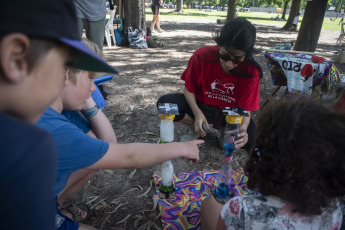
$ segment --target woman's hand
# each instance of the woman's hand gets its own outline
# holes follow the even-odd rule
[[[201,111],[196,114],[194,114],[195,116],[195,120],[194,124],[195,132],[199,134],[201,137],[205,137],[206,136],[206,132],[204,130],[202,126],[203,126],[203,123],[207,128],[208,129],[209,129],[209,125],[203,113]]]
[[[240,133],[238,135],[238,140],[235,141],[235,146],[236,148],[240,148],[244,146],[248,141],[248,135],[247,130],[244,129],[240,129]]]

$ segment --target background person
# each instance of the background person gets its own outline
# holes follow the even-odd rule
[[[250,112],[259,109],[260,86],[260,79],[262,76],[262,71],[260,67],[254,59],[252,55],[256,50],[254,46],[256,38],[256,29],[248,20],[241,18],[236,18],[226,23],[214,39],[217,45],[203,47],[195,51],[193,55],[189,60],[187,68],[180,78],[185,81],[184,94],[177,93],[164,95],[160,97],[157,103],[174,103],[178,105],[179,112],[174,121],[181,122],[194,127],[192,131],[202,137],[206,136],[206,130],[210,128],[209,123],[212,123],[214,128],[219,129],[224,131],[225,121],[222,117],[222,107],[233,107],[237,106],[245,109]],[[242,147],[248,151],[251,147],[254,140],[254,131],[255,125],[253,121],[250,117],[244,117],[241,126],[240,138],[235,143],[237,148]],[[181,141],[193,139],[195,136],[192,132],[188,132],[187,135],[182,137]]]
[[[60,94],[64,86],[64,71],[66,65],[80,66],[79,61],[85,58],[88,60],[88,68],[97,71],[109,72],[112,68],[105,63],[82,44],[78,36],[75,9],[72,1],[66,0],[31,0],[3,1],[0,8],[0,20],[7,23],[0,23],[0,142],[1,146],[0,155],[0,228],[8,230],[15,229],[23,229],[34,230],[41,229],[50,230],[55,229],[55,210],[54,189],[57,166],[57,150],[50,134],[34,125],[44,111]],[[94,69],[95,61],[99,67]],[[19,13],[14,18],[13,12]]]
[[[162,5],[162,0],[152,0],[151,7],[151,8],[153,15],[153,20],[152,18],[150,29],[152,34],[154,31],[155,24],[157,26],[157,30],[159,33],[163,32],[160,27],[159,15],[160,17],[159,10],[161,3]]]
[[[294,17],[292,25],[289,29],[290,30],[298,31],[297,30],[297,26],[299,19],[300,13],[299,13]]]
[[[309,100],[299,98],[292,100],[281,100],[272,104],[259,114],[256,132],[256,148],[250,151],[250,157],[245,167],[245,171],[248,176],[247,187],[263,195],[249,195],[233,197],[223,207],[213,198],[206,198],[201,205],[201,219],[202,229],[214,230],[233,229],[245,229],[249,226],[254,229],[340,229],[343,217],[340,202],[345,192],[345,153],[345,116]]]
[[[105,31],[106,7],[106,0],[74,0],[77,14],[79,36],[81,37],[83,33],[83,29],[85,29],[85,34],[87,38],[97,44],[100,50],[103,50]]]

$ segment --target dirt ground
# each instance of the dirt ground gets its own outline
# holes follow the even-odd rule
[[[104,51],[107,61],[116,67],[121,73],[103,86],[109,94],[104,111],[113,126],[120,143],[140,142],[157,143],[159,139],[159,126],[160,120],[156,108],[156,101],[163,94],[175,92],[182,92],[184,84],[179,78],[184,70],[191,55],[197,48],[208,45],[214,45],[212,38],[213,33],[222,26],[213,21],[200,20],[184,22],[164,21],[160,25],[165,31],[161,34],[157,34],[162,40],[164,44],[163,48],[137,50],[126,47],[104,47]],[[160,164],[147,168],[139,169],[99,170],[94,177],[84,189],[72,196],[69,202],[88,202],[92,207],[92,214],[86,223],[100,229],[162,229],[159,213],[159,208],[154,205],[153,197],[155,192],[152,176],[153,172],[160,170]],[[262,49],[255,57],[262,67],[264,74],[264,78],[261,82],[261,102],[273,89],[269,72],[263,54],[265,49],[296,40],[298,32],[283,31],[274,26],[256,24],[257,40],[256,47]],[[218,146],[217,142],[206,142],[200,149],[200,161],[194,164],[182,159],[174,160],[175,173],[218,169],[222,165],[224,153]],[[335,43],[341,31],[322,31],[316,52],[333,54],[332,60],[335,61],[337,52],[341,49]],[[246,152],[239,150],[234,155],[234,168],[244,164],[246,157]],[[181,135],[185,134],[187,127],[181,124],[175,124],[175,141],[179,140]],[[345,72],[345,64],[335,64],[341,73]]]

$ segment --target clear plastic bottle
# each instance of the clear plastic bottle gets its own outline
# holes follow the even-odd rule
[[[160,143],[164,144],[165,143],[169,143],[174,141],[174,125],[173,120],[175,117],[175,115],[163,114],[160,115],[161,120],[160,127]],[[172,163],[170,160],[162,163],[161,169],[161,173],[162,181],[160,191],[166,194],[175,191],[173,183],[174,173],[174,168]]]
[[[175,116],[176,115],[160,115],[161,120],[160,127],[160,139],[161,143],[169,143],[174,141],[174,124],[173,120]]]
[[[161,170],[161,177],[162,181],[161,186],[161,192],[168,193],[174,191],[173,181],[174,175],[174,170],[172,162],[170,160],[162,163]]]
[[[224,142],[224,147],[226,150],[226,154],[227,156],[231,156],[233,151],[235,150],[235,144],[234,142],[238,139],[238,135],[240,132],[240,125],[242,121],[242,116],[231,116],[227,115],[226,117],[226,121],[227,121],[224,133],[224,137],[223,144]]]
[[[231,187],[231,186],[233,171],[231,164],[232,160],[232,156],[225,156],[224,164],[222,166],[219,172],[218,181],[218,186],[216,190],[216,196],[220,199],[227,199],[229,196],[229,187]]]

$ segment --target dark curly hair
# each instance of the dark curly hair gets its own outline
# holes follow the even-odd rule
[[[249,177],[248,184],[249,189],[257,190],[265,196],[273,195],[294,204],[297,209],[291,210],[308,215],[318,215],[322,213],[323,208],[333,207],[333,199],[342,197],[345,193],[345,116],[332,111],[323,105],[301,98],[295,99],[284,99],[272,104],[259,114],[256,132],[256,148],[250,151],[250,158],[245,167],[245,171]]]

